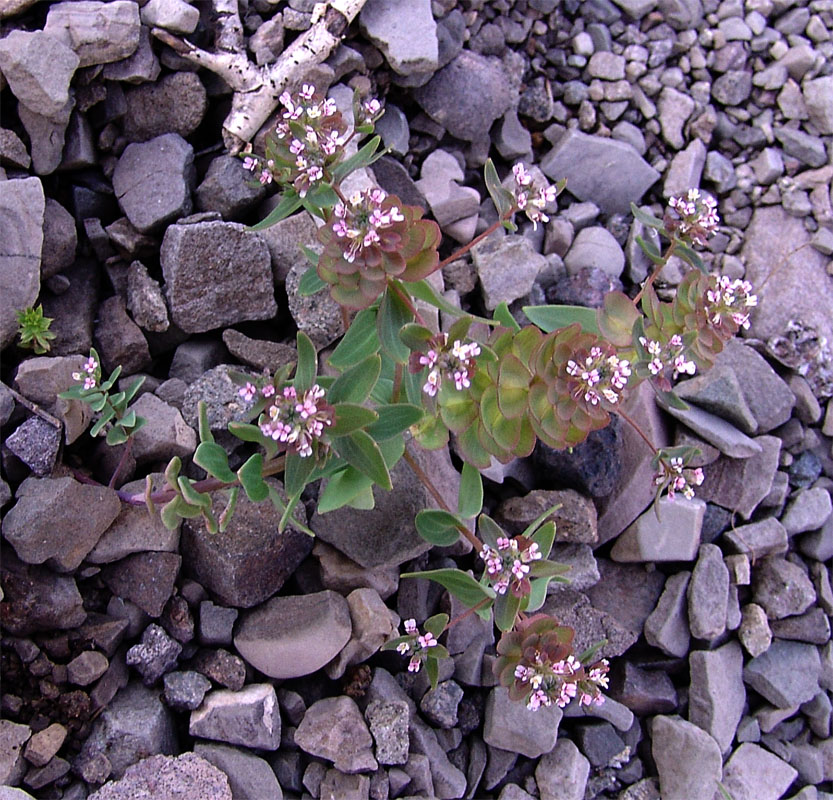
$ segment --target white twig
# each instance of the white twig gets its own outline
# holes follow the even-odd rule
[[[347,27],[362,9],[367,0],[331,0],[317,8],[312,27],[296,39],[273,64],[258,66],[250,61],[246,52],[242,25],[236,0],[212,0],[217,21],[215,37],[215,52],[208,52],[160,28],[153,28],[152,34],[184,58],[217,74],[234,90],[231,109],[223,125],[223,138],[226,146],[232,154],[239,152],[254,136],[278,104],[278,98],[288,84],[300,81],[308,68],[325,60],[340,41]]]

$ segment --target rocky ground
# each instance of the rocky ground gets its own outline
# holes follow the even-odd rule
[[[694,501],[663,502],[661,522],[652,513],[649,454],[631,430],[611,425],[568,456],[540,447],[530,460],[487,471],[487,509],[513,533],[555,501],[563,502],[553,558],[571,564],[571,586],[552,589],[545,608],[575,628],[583,645],[605,637],[613,664],[610,697],[600,709],[527,712],[494,686],[494,631],[472,616],[449,632],[449,660],[436,690],[379,647],[403,619],[460,608],[433,585],[399,578],[400,572],[451,564],[477,568],[473,555],[429,549],[413,532],[412,514],[432,501],[404,464],[373,512],[309,513],[316,541],[293,529],[279,537],[273,508],[242,503],[228,532],[214,538],[190,521],[172,534],[139,509],[122,508],[112,490],[76,481],[79,470],[107,482],[121,454],[88,437],[84,409],[57,399],[94,343],[107,367],[148,376],[135,408],[151,422],[137,437],[123,480],[137,480],[194,451],[197,401],[205,399],[216,436],[240,412],[228,369],[261,369],[292,360],[296,328],[327,349],[343,332],[339,311],[327,297],[299,298],[294,291],[306,265],[297,245],[314,243],[314,223],[303,213],[258,234],[243,231],[275,205],[272,190],[248,187],[240,162],[225,153],[221,128],[231,104],[230,86],[209,70],[197,68],[149,33],[154,27],[212,49],[211,3],[164,0],[58,2],[0,1],[0,153],[2,420],[2,701],[0,777],[0,798],[235,798],[436,798],[713,800],[720,779],[734,800],[833,798],[831,591],[833,384],[833,207],[833,1],[822,0],[369,0],[341,46],[305,75],[347,108],[353,86],[380,96],[387,107],[379,128],[392,153],[373,168],[380,185],[428,208],[444,230],[444,254],[495,219],[480,176],[487,156],[503,174],[518,159],[569,185],[549,224],[487,243],[443,272],[448,300],[476,310],[549,301],[596,305],[611,287],[634,291],[647,272],[629,202],[660,212],[665,199],[695,185],[717,196],[723,224],[704,257],[716,270],[752,281],[761,300],[745,340],[731,343],[712,371],[679,386],[691,409],[662,413],[646,386],[631,399],[631,412],[657,443],[697,443],[708,478]],[[241,0],[249,58],[266,69],[311,22],[312,0]],[[37,357],[15,346],[14,310],[41,302],[57,336],[48,356]],[[458,475],[448,452],[425,454],[423,464],[455,498]],[[683,266],[670,263],[660,289],[671,293]]]

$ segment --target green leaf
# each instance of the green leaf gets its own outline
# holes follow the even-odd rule
[[[577,656],[577,661],[583,665],[589,663],[595,656],[609,641],[605,638],[593,644]]]
[[[349,501],[348,506],[355,509],[368,511],[375,509],[375,498],[373,493],[372,486],[369,486],[361,492],[355,497]]]
[[[424,622],[423,626],[424,630],[431,633],[438,639],[444,631],[449,621],[449,614],[441,613],[430,617]]]
[[[179,490],[177,479],[182,464],[181,460],[178,456],[174,456],[167,465],[165,471],[165,478],[168,486],[176,492]]]
[[[410,351],[400,337],[400,331],[413,320],[413,314],[399,295],[389,287],[382,298],[377,319],[377,329],[382,348],[387,355],[395,362],[403,364],[409,359]],[[406,291],[401,284],[397,284],[402,292]]]
[[[583,331],[599,335],[600,331],[597,322],[595,309],[571,305],[543,305],[539,306],[524,306],[522,310],[530,321],[546,333],[561,329],[577,322],[581,325]]]
[[[300,248],[309,262],[310,262],[312,266],[317,266],[319,261],[319,253],[314,250],[306,245],[302,244],[301,243]],[[302,277],[302,283],[304,278]]]
[[[141,376],[136,379],[126,391],[125,394],[125,402],[128,403],[134,398],[138,391],[145,382],[145,376]]]
[[[423,325],[416,323],[411,323],[404,326],[399,333],[402,340],[409,349],[413,351],[422,349],[434,335],[432,331]]]
[[[293,385],[299,395],[307,391],[312,387],[317,371],[317,356],[315,348],[310,338],[304,333],[299,330],[296,337],[298,358]]]
[[[258,231],[263,230],[271,226],[292,214],[302,206],[302,200],[293,189],[287,189],[283,194],[277,206],[269,213],[265,219],[255,225],[248,228],[249,231]]]
[[[439,677],[439,673],[438,660],[430,656],[426,657],[425,665],[426,673],[430,682],[431,691],[437,688]]]
[[[378,352],[380,345],[376,326],[377,308],[372,307],[360,311],[354,318],[345,335],[327,360],[328,364],[336,369],[342,370],[359,363],[369,356]]]
[[[699,254],[687,245],[678,241],[674,251],[677,256],[704,274],[708,274],[708,270]]]
[[[269,488],[263,479],[262,472],[263,456],[259,453],[255,453],[249,458],[237,472],[237,476],[247,495],[250,501],[257,503],[261,502],[269,496]]]
[[[553,544],[556,532],[556,526],[554,522],[550,521],[542,525],[531,537],[532,541],[538,544],[543,559],[548,558],[550,552]]]
[[[656,265],[664,265],[665,261],[661,254],[657,245],[653,242],[644,238],[644,237],[640,235],[636,237],[637,243],[648,258]]]
[[[330,478],[319,496],[318,505],[318,513],[323,514],[349,504],[358,498],[367,490],[371,490],[371,497],[373,483],[370,478],[349,465],[348,467]]]
[[[315,463],[313,458],[309,457],[302,457],[295,453],[288,453],[286,457],[284,476],[284,483],[287,494],[291,496],[301,493],[305,487],[311,474],[315,468]]]
[[[480,537],[484,543],[495,549],[497,548],[497,538],[506,537],[506,533],[492,518],[485,514],[481,514],[478,518],[478,530]]]
[[[160,512],[161,520],[165,528],[169,530],[175,530],[179,525],[181,521],[181,517],[178,511],[178,505],[181,498],[177,496],[163,506]]]
[[[599,329],[603,337],[613,345],[619,347],[627,347],[632,343],[634,325],[642,316],[628,296],[621,292],[609,292],[604,298],[604,307],[597,310],[597,320]]]
[[[458,540],[460,535],[459,526],[463,524],[457,516],[446,511],[437,509],[424,509],[417,513],[415,520],[415,526],[421,537],[433,545],[444,546],[450,546]]]
[[[366,427],[378,419],[378,414],[371,409],[358,405],[347,403],[339,403],[335,408],[335,420],[332,426],[328,428],[329,437],[340,437]]]
[[[525,612],[534,612],[541,608],[546,600],[548,584],[551,580],[547,577],[535,579],[530,581],[530,592],[526,599]]]
[[[227,454],[224,448],[212,441],[204,441],[198,446],[193,458],[194,462],[213,477],[226,483],[234,483],[238,477],[229,467]]]
[[[426,571],[402,574],[400,578],[424,578],[440,584],[461,601],[468,609],[485,600],[495,598],[495,592],[489,587],[482,585],[469,574],[457,569],[438,569]]]
[[[494,309],[493,316],[497,322],[513,331],[518,332],[521,330],[519,325],[509,310],[508,306],[504,300]]]
[[[332,176],[335,181],[339,181],[351,173],[359,169],[369,166],[385,154],[386,150],[376,153],[381,143],[381,137],[377,135],[372,138],[352,156],[335,166],[332,170]]]
[[[562,563],[551,561],[546,558],[534,561],[531,565],[530,576],[536,578],[546,578],[561,577],[570,571],[570,566]]]
[[[470,464],[464,462],[461,474],[460,485],[458,493],[458,513],[465,519],[472,519],[481,512],[483,504],[483,486],[480,472]]]
[[[495,617],[495,623],[500,630],[504,632],[510,631],[514,626],[521,603],[521,600],[508,589],[505,594],[498,595],[495,601],[494,607]]]
[[[720,793],[723,799],[724,800],[735,800],[732,796],[721,782],[717,780],[717,786]]]
[[[534,536],[537,530],[548,518],[562,507],[563,503],[556,503],[543,512],[526,527],[522,534],[523,536],[534,540]],[[544,554],[545,559],[548,555],[548,552]]]
[[[659,230],[662,230],[664,226],[663,220],[660,219],[649,213],[644,211],[631,202],[630,207],[631,212],[635,218],[645,226]]]
[[[455,318],[465,315],[471,316],[474,321],[480,322],[490,326],[494,326],[498,324],[495,320],[469,314],[438,295],[431,285],[424,279],[420,281],[407,284],[408,285],[411,296],[421,300],[447,313]]]
[[[378,442],[386,441],[401,434],[412,426],[420,422],[424,415],[424,411],[420,406],[402,403],[382,406],[377,409],[378,419],[366,428],[369,435]]]
[[[689,410],[689,406],[672,391],[666,391],[659,388],[653,382],[651,384],[661,403],[667,407],[676,409],[681,411],[685,411]]]
[[[198,402],[198,426],[200,442],[205,443],[214,443],[214,438],[210,428],[207,412],[207,404],[202,400]]]
[[[239,493],[239,487],[235,486],[230,490],[228,500],[226,506],[219,519],[219,532],[225,532],[230,522],[235,509]]]
[[[327,391],[327,401],[332,404],[347,402],[354,403],[363,403],[371,393],[379,377],[381,370],[381,358],[377,353],[369,356],[359,363],[343,372],[333,383]]]
[[[96,422],[90,430],[90,436],[95,437],[101,432],[109,420],[113,418],[115,414],[115,410],[109,404],[103,411],[100,418]]]
[[[333,446],[338,454],[345,460],[361,472],[368,476],[377,484],[388,491],[392,489],[390,475],[381,452],[377,444],[366,432],[359,430],[334,440]]]
[[[101,384],[100,389],[104,392],[108,392],[113,386],[120,375],[122,371],[122,367],[119,364],[112,372],[109,378]]]
[[[253,424],[233,421],[228,424],[228,431],[237,438],[243,441],[259,444],[265,448],[267,456],[271,459],[278,451],[277,443],[269,437],[265,436],[258,426]]]
[[[210,508],[211,504],[211,498],[209,494],[198,492],[193,486],[193,482],[188,478],[184,476],[180,476],[177,481],[180,492],[183,498],[189,505],[201,508]]]
[[[119,427],[113,427],[108,432],[106,436],[106,441],[108,445],[113,446],[124,444],[128,440],[129,436]]]
[[[302,297],[305,297],[313,295],[327,287],[327,285],[318,275],[315,267],[310,267],[303,275],[298,283],[297,294]]]
[[[498,213],[501,218],[507,215],[515,207],[515,200],[513,194],[502,186],[493,162],[491,159],[487,159],[484,169],[484,177],[486,187]]]
[[[87,401],[94,412],[99,413],[106,407],[111,408],[115,414],[115,409],[112,409],[108,401],[108,396],[105,394],[100,394],[97,399],[87,398]]]

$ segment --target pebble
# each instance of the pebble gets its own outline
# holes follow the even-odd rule
[[[781,520],[789,536],[821,528],[830,517],[833,512],[833,507],[829,490],[820,488],[806,489],[794,494]]]
[[[501,686],[491,690],[486,703],[483,738],[487,745],[523,755],[529,758],[535,758],[552,750],[556,743],[559,723],[562,717],[562,710],[555,705],[539,709],[535,715],[529,715],[523,704],[510,700],[506,689]]]
[[[112,2],[100,2],[96,0],[75,0],[75,2],[61,2],[50,6],[43,31],[62,41],[71,48],[79,58],[79,67],[86,67],[114,62],[130,57],[138,48],[140,37],[140,25],[139,10],[135,3],[124,0]]]
[[[236,800],[259,800],[263,798],[282,798],[283,793],[275,773],[267,760],[243,749],[221,745],[198,742],[194,746],[194,751],[197,755],[210,763],[227,776],[232,796]]]
[[[769,619],[780,619],[802,613],[816,601],[816,593],[810,580],[802,569],[794,563],[778,557],[769,557],[760,562],[756,567],[753,579],[754,601],[765,610]]]
[[[652,508],[645,512],[620,535],[610,554],[614,561],[631,562],[692,561],[697,555],[701,539],[701,530],[706,507],[705,502],[696,498],[689,500],[684,498],[673,501],[663,498],[656,509]]]
[[[689,657],[691,681],[689,696],[689,721],[706,731],[714,738],[724,754],[730,749],[746,703],[746,694],[743,678],[743,654],[740,644],[732,641],[712,651],[693,651]]]
[[[190,714],[189,733],[193,736],[211,739],[258,749],[277,750],[280,745],[281,723],[275,690],[270,684],[258,684],[252,683],[240,691],[216,690],[206,695],[201,706]]]
[[[786,708],[806,702],[811,699],[818,691],[821,666],[818,650],[814,645],[785,640],[775,639],[767,650],[747,663],[744,669],[744,682],[778,708]]]
[[[743,743],[735,750],[725,766],[723,772],[722,783],[732,797],[754,797],[758,800],[780,800],[797,775],[797,771],[781,759],[754,743]]]
[[[698,560],[693,570],[687,591],[689,623],[692,636],[696,638],[711,641],[715,639],[725,631],[729,583],[729,574],[724,562],[720,548],[711,544],[700,545]]]
[[[677,797],[689,800],[713,800],[716,782],[722,777],[722,759],[719,747],[713,738],[699,727],[678,717],[656,716],[652,723],[652,755],[657,767],[661,796],[669,798]]]
[[[371,748],[373,740],[365,722],[354,700],[345,696],[321,699],[308,708],[294,735],[295,743],[305,752],[334,762],[336,769],[346,773],[351,773],[375,770],[378,765],[372,754]]]
[[[688,624],[686,594],[691,574],[685,570],[674,574],[667,579],[661,596],[655,609],[645,621],[644,630],[645,637],[649,644],[660,649],[668,655],[683,658],[689,650],[690,642],[690,632]]]

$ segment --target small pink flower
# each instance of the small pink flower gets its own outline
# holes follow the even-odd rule
[[[408,635],[414,635],[417,631],[417,627],[415,619],[411,618],[404,621],[404,629]]]
[[[421,660],[419,656],[416,655],[411,658],[407,668],[409,672],[418,672],[421,666]]]
[[[254,398],[257,391],[256,387],[250,382],[247,382],[244,387],[241,388],[238,393],[246,402],[251,402]]]

